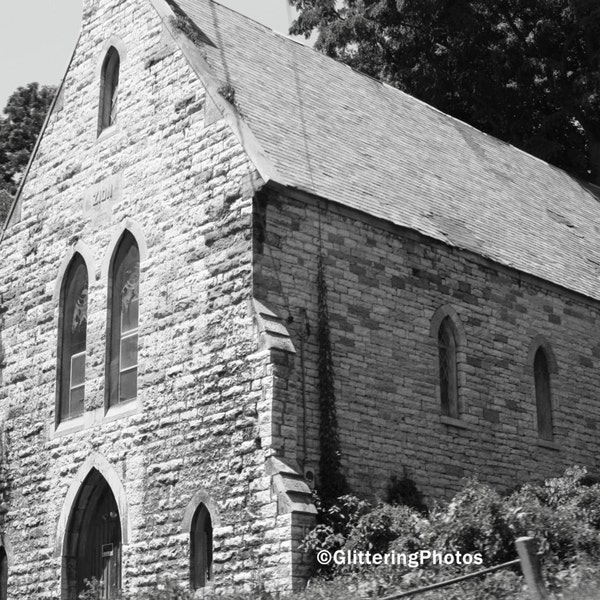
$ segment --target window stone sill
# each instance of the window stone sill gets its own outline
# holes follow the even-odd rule
[[[51,432],[50,439],[57,438],[75,433],[82,431],[85,427],[85,415],[80,416],[70,420],[63,421],[57,425],[52,433]]]
[[[117,123],[105,128],[101,131],[96,140],[97,143],[101,143],[109,139],[117,134],[120,130]]]
[[[445,415],[440,415],[440,422],[448,426],[473,431],[477,428],[472,424],[456,418]]]
[[[141,405],[138,398],[113,406],[109,407],[102,420],[102,422],[109,422],[130,416],[136,415],[141,413]]]
[[[538,439],[537,442],[538,447],[552,450],[557,451],[561,451],[562,447],[558,444],[556,442],[540,439]]]
[[[119,405],[110,407],[105,413],[103,408],[87,411],[81,416],[61,422],[59,425],[51,429],[48,438],[53,439],[82,432],[101,425],[104,423],[111,422],[131,416],[141,414],[142,410],[141,403],[138,398]]]

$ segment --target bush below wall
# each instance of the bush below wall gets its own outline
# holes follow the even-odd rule
[[[382,597],[472,572],[517,558],[514,540],[521,536],[535,536],[541,553],[544,578],[552,600],[589,600],[596,598],[600,577],[600,485],[579,468],[571,468],[561,477],[548,480],[542,484],[529,484],[503,496],[488,486],[471,479],[447,505],[434,507],[428,514],[403,505],[382,503],[376,506],[352,496],[342,496],[336,505],[321,514],[321,522],[307,537],[304,543],[305,549],[314,553],[324,550],[343,556],[361,553],[394,553],[416,556],[421,550],[456,556],[481,556],[480,564],[442,565],[426,562],[417,566],[389,565],[335,565],[327,569],[321,567],[304,592],[289,597],[295,600],[348,600],[348,594],[358,599]],[[519,568],[507,568],[487,576],[417,596],[424,600],[525,600],[529,597]],[[195,596],[189,591],[164,581],[151,590],[124,595],[122,600],[186,600],[199,597],[217,600],[277,600],[275,596],[264,591],[258,571],[254,586],[238,593],[222,594],[211,590],[197,591]],[[98,596],[92,591],[81,596],[82,600],[95,600]]]

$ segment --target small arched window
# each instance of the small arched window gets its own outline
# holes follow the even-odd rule
[[[213,549],[212,532],[212,523],[209,511],[204,504],[200,504],[193,517],[190,535],[190,576],[191,588],[194,590],[205,587],[207,583],[212,580],[212,553]]]
[[[6,552],[4,548],[0,546],[0,600],[7,600],[8,576],[8,560]]]
[[[538,434],[541,439],[552,441],[553,435],[552,428],[552,408],[550,378],[550,372],[548,358],[544,350],[541,346],[536,352],[534,359],[534,374],[537,417]]]
[[[118,104],[118,91],[119,79],[120,59],[119,54],[115,48],[111,46],[107,53],[102,66],[101,75],[99,118],[99,133],[116,123]]]
[[[86,341],[87,323],[88,291],[88,276],[86,266],[81,254],[75,254],[66,272],[63,282],[61,293],[61,315],[59,325],[60,329],[59,340],[60,347],[58,355],[60,359],[59,368],[60,375],[59,386],[59,421],[71,419],[83,414],[85,387]]]
[[[455,418],[459,417],[458,404],[457,361],[456,339],[451,319],[447,317],[442,320],[439,327],[438,334],[439,379],[440,390],[441,410],[442,414]]]
[[[130,233],[126,231],[117,247],[112,262],[109,281],[109,350],[107,354],[109,358],[109,405],[114,405],[137,398],[138,324],[139,316],[139,251],[136,241]]]

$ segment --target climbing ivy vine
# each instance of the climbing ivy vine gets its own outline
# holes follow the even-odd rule
[[[322,255],[319,253],[317,275],[318,301],[318,319],[317,334],[318,356],[318,377],[320,416],[320,476],[319,493],[324,506],[329,506],[335,503],[336,499],[347,492],[347,483],[342,471],[340,444],[337,421],[333,365],[332,351],[330,334],[326,279]]]

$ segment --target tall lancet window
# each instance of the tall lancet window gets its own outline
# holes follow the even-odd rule
[[[543,348],[539,347],[534,358],[534,375],[537,415],[538,433],[540,438],[549,441],[553,440],[552,409],[550,379],[550,371],[546,354]]]
[[[138,324],[139,312],[139,249],[132,235],[126,231],[117,248],[112,263],[109,293],[110,317],[109,329],[110,333],[110,346],[108,355],[110,359],[109,372],[109,405],[115,405],[136,398],[137,394]]]
[[[438,332],[439,379],[440,390],[441,410],[442,414],[452,417],[459,418],[458,402],[457,368],[456,341],[452,324],[450,318],[446,316],[441,323]]]
[[[69,265],[64,278],[61,293],[60,347],[59,355],[60,365],[59,421],[75,418],[83,413],[85,386],[86,341],[87,321],[88,293],[88,275],[84,260],[80,254],[76,254]]]
[[[118,95],[119,79],[120,59],[117,50],[112,46],[107,53],[101,71],[101,83],[99,115],[99,133],[116,123],[118,108]]]
[[[212,580],[212,554],[213,550],[212,531],[212,523],[209,511],[204,504],[200,504],[194,515],[190,535],[191,548],[190,557],[190,574],[191,586],[194,590],[202,588],[206,586],[208,582]]]

